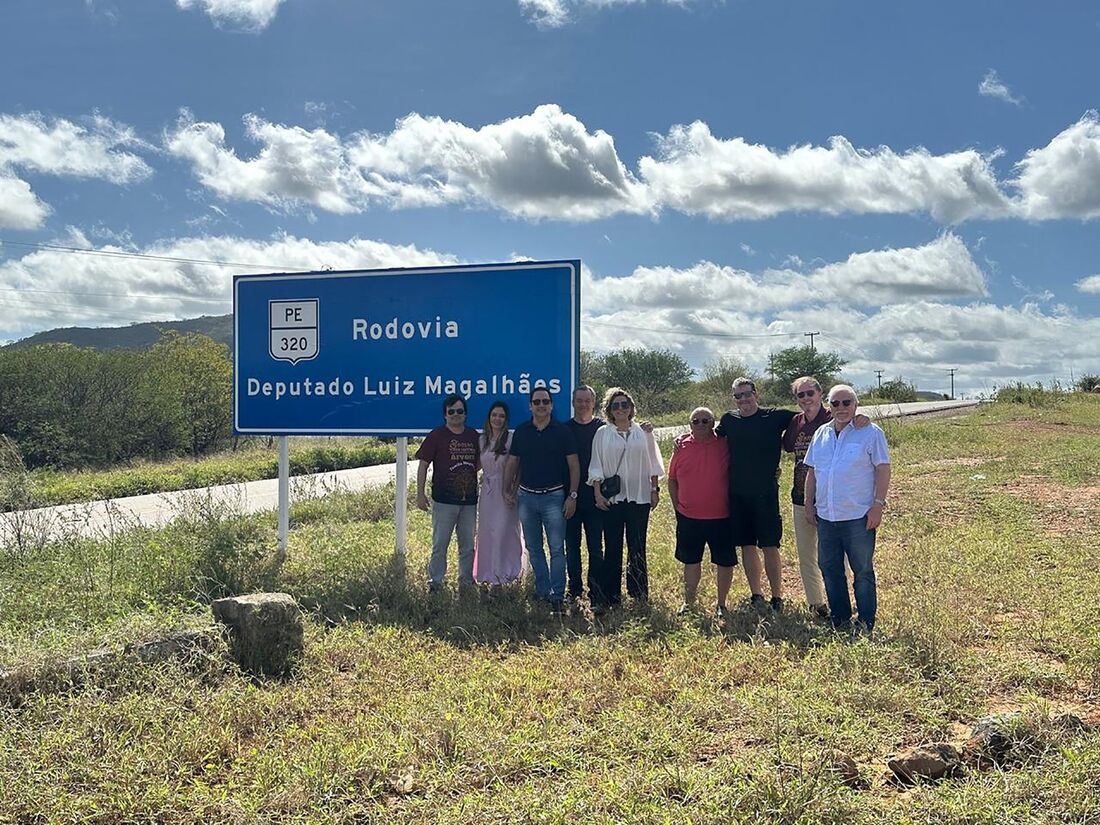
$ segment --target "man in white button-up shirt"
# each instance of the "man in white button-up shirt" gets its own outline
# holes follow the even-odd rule
[[[858,407],[858,399],[853,387],[841,384],[833,387],[827,396],[834,420],[816,431],[804,461],[808,469],[805,488],[805,518],[818,527],[818,558],[834,627],[845,628],[851,624],[852,612],[844,563],[846,556],[854,576],[854,589],[858,614],[857,630],[869,634],[873,628],[877,606],[876,583],[873,565],[876,531],[882,520],[891,474],[888,449],[883,431],[875,424],[857,430],[852,424]]]

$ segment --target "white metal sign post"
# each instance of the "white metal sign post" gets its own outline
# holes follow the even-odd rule
[[[402,436],[397,438],[397,450],[395,478],[395,553],[398,558],[403,560],[406,554],[407,535],[408,475],[407,455],[408,451],[408,437]]]
[[[278,550],[280,562],[285,559],[288,543],[289,517],[289,460],[288,437],[279,435],[278,440]]]

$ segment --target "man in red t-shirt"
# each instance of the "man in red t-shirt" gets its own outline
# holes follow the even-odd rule
[[[701,406],[691,413],[691,432],[680,440],[668,469],[669,494],[676,514],[676,559],[684,564],[684,602],[679,611],[682,615],[693,608],[701,575],[701,565],[705,546],[709,546],[712,561],[717,569],[717,599],[714,612],[717,618],[723,617],[737,559],[730,522],[728,492],[729,453],[726,439],[716,437],[714,430],[715,419],[711,410]]]
[[[459,558],[459,586],[473,586],[474,540],[477,504],[477,472],[481,463],[478,431],[466,426],[467,402],[461,395],[447,395],[443,403],[445,425],[435,429],[425,438],[416,455],[419,461],[417,477],[417,508],[432,514],[432,551],[428,567],[429,589],[433,592],[441,590],[447,567],[447,551],[453,534],[457,534]],[[425,489],[429,463],[432,467],[432,500],[430,508]]]

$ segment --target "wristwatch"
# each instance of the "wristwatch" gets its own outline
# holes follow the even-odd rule
[[[573,500],[576,500],[578,497],[578,493],[574,490],[569,493],[568,497]]]
[[[887,503],[885,499],[881,499],[875,498],[872,503],[879,505],[883,507],[885,507]]]

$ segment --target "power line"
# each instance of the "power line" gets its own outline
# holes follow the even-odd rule
[[[89,249],[52,244],[14,241],[0,238],[0,246],[13,246],[55,251],[74,254],[95,255],[114,258],[153,260],[163,262],[182,263],[243,268],[300,272],[305,270],[298,268],[279,267],[268,264],[259,264],[243,263],[205,259],[155,255],[143,253]]]
[[[587,321],[582,318],[582,324],[631,330],[637,332],[646,332],[664,334],[676,334],[690,336],[710,337],[726,339],[745,339],[787,337],[798,335],[800,333],[740,334],[715,333],[669,328],[664,329],[649,327],[643,328],[633,325],[627,325],[596,321]]]

